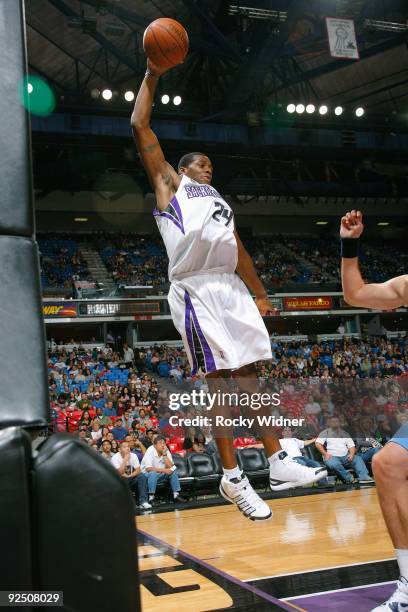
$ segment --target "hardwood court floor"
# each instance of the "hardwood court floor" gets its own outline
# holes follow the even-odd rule
[[[389,558],[395,555],[379,507],[375,489],[360,490],[272,500],[268,502],[274,513],[271,521],[253,522],[245,519],[232,505],[174,512],[138,517],[138,528],[200,559],[207,560],[214,566],[244,581],[261,577]]]
[[[190,561],[216,571],[220,575],[241,581],[247,581],[245,586],[266,583],[269,579],[287,574],[301,574],[315,570],[362,564],[394,558],[394,551],[381,514],[375,489],[366,489],[289,498],[267,501],[274,513],[272,520],[265,522],[253,522],[246,519],[231,505],[147,515],[138,517],[137,526],[143,540],[140,552],[140,571],[154,570],[158,573],[167,566],[167,571],[176,564],[169,554],[164,554],[163,543],[169,545],[173,553],[184,552]],[[206,607],[199,603],[200,586],[189,594],[181,589],[174,602],[180,608],[189,607],[192,611],[229,608],[228,596],[212,607],[206,598]],[[163,607],[164,601],[161,597],[152,597],[148,587],[142,587],[143,612],[150,612]],[[288,600],[286,609],[303,609],[303,607],[293,608]],[[177,609],[176,605],[165,605],[165,609]],[[272,599],[266,609],[275,609]],[[250,609],[234,606],[230,609]],[[285,593],[288,598],[293,593]]]

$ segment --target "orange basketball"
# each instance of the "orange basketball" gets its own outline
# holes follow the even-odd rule
[[[163,68],[169,68],[177,65],[183,62],[188,52],[189,45],[188,34],[182,25],[175,20],[168,18],[159,18],[151,23],[144,32],[143,41],[143,48],[148,58],[157,66]]]

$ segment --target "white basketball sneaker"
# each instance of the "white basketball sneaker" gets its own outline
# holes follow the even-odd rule
[[[270,488],[274,491],[279,491],[315,483],[320,480],[327,477],[327,470],[323,467],[307,467],[300,464],[289,457],[285,451],[275,452],[274,458],[270,466]]]
[[[222,496],[228,501],[237,505],[238,509],[248,518],[254,521],[266,520],[272,517],[272,511],[268,506],[253,489],[246,475],[242,473],[241,478],[227,479],[225,475],[222,477],[219,489]]]
[[[400,577],[397,583],[397,588],[395,591],[387,601],[373,609],[372,612],[408,612],[408,581],[404,577]]]

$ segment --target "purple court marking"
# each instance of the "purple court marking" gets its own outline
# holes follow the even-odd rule
[[[310,612],[327,612],[328,609],[331,612],[371,612],[372,609],[389,598],[395,589],[396,583],[393,582],[388,584],[381,584],[342,590],[329,593],[323,593],[319,595],[309,596],[305,596],[290,600],[295,604]]]
[[[255,594],[259,597],[276,605],[287,611],[291,612],[295,609],[299,610],[299,608],[278,599],[232,576],[196,557],[195,556],[176,548],[170,544],[138,528],[137,531],[145,537],[151,540],[159,545],[172,550],[175,555],[183,556],[214,573],[218,574],[225,579],[236,584],[242,588]],[[301,612],[306,612],[303,608]]]
[[[189,293],[185,290],[186,315],[187,317],[187,307],[192,317],[194,324],[196,332],[200,340],[203,349],[206,371],[208,374],[216,370],[215,360],[209,345],[202,331],[197,318]],[[194,345],[193,341],[192,343],[193,347]],[[191,339],[192,342],[192,336]]]

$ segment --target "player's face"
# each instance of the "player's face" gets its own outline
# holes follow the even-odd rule
[[[200,183],[207,184],[211,184],[212,177],[213,171],[213,167],[211,162],[209,158],[205,156],[196,156],[194,160],[187,168],[183,169],[185,174],[190,178]]]

